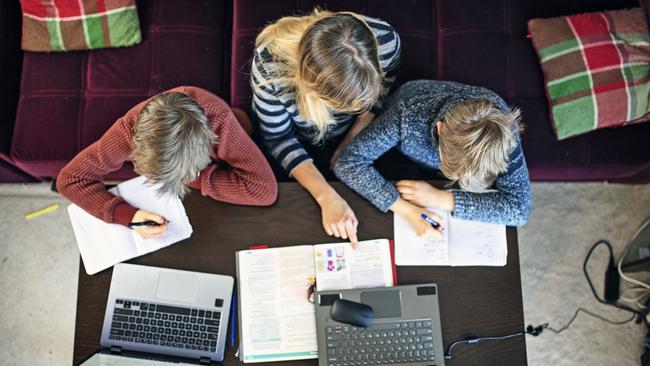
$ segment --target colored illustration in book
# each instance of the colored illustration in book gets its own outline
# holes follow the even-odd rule
[[[336,263],[336,267],[337,271],[339,271],[344,270],[346,265],[345,260],[346,259],[337,259]]]
[[[332,257],[332,249],[327,249],[327,257]]]
[[[318,261],[316,262],[317,268],[317,272],[323,272],[325,267],[325,265],[323,261]]]
[[[327,266],[327,270],[330,272],[334,272],[335,270],[334,262],[331,260],[329,260]]]
[[[335,248],[335,251],[337,259],[339,258],[343,258],[344,257],[345,249],[343,246],[339,246]]]

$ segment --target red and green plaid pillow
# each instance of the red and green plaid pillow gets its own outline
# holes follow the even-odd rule
[[[29,51],[63,51],[131,46],[140,43],[141,35],[135,0],[21,0],[23,16],[22,49]]]
[[[635,9],[591,13],[547,19],[533,19],[528,22],[528,29],[541,64],[554,127],[558,140],[600,128],[613,127],[650,120],[650,39],[647,22],[643,10]]]

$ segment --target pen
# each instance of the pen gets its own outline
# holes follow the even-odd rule
[[[236,319],[235,319],[237,307],[236,306],[236,294],[237,293],[233,292],[231,305],[230,324],[230,343],[232,348],[234,349],[235,345],[235,336],[236,328],[235,323]]]
[[[163,225],[151,220],[146,220],[148,221],[138,222],[132,222],[127,224],[128,227],[133,228],[131,227],[150,226],[154,226]]]
[[[431,218],[425,214],[423,213],[421,213],[421,218],[422,218],[427,222],[435,229],[436,229],[440,228],[440,224],[436,221]]]

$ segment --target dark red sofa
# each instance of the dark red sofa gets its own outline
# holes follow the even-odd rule
[[[7,64],[14,68],[11,77],[22,76],[19,90],[16,81],[8,80],[9,89],[3,90],[0,150],[0,182],[31,178],[46,179],[55,177],[64,164],[83,148],[95,140],[133,104],[164,89],[179,85],[198,85],[214,92],[238,107],[249,110],[251,92],[248,81],[254,38],[264,25],[284,15],[309,12],[315,6],[336,10],[350,10],[381,18],[392,24],[401,35],[403,47],[398,83],[420,78],[444,79],[485,86],[492,89],[523,110],[525,123],[524,148],[533,180],[560,181],[595,180],[627,181],[650,181],[650,123],[597,131],[581,136],[558,142],[552,132],[541,72],[532,45],[527,37],[526,20],[535,17],[549,17],[582,12],[639,6],[635,0],[606,1],[602,0],[407,0],[403,1],[359,0],[313,1],[306,0],[162,1],[138,1],[144,39],[142,44],[131,48],[57,54],[21,53],[18,48],[20,14],[16,6],[3,3],[0,15],[4,23],[1,37],[3,75]],[[126,167],[112,178],[124,178],[133,174],[130,167]]]

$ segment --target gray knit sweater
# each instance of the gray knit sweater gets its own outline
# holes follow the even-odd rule
[[[436,169],[440,168],[440,158],[434,134],[436,121],[440,121],[448,110],[457,103],[464,100],[487,99],[499,108],[509,111],[507,104],[497,95],[488,89],[451,82],[427,80],[410,81],[402,86],[387,100],[387,107],[384,113],[379,116],[355,138],[341,154],[334,165],[334,172],[338,178],[385,213],[398,198],[399,193],[393,185],[385,180],[373,166],[373,162],[390,149],[394,147],[413,161],[427,168]],[[528,218],[531,204],[530,181],[519,135],[517,135],[518,144],[511,154],[507,171],[497,177],[492,190],[484,193],[475,193],[458,190],[452,190],[454,198],[454,217],[513,226],[519,226],[525,224]]]

